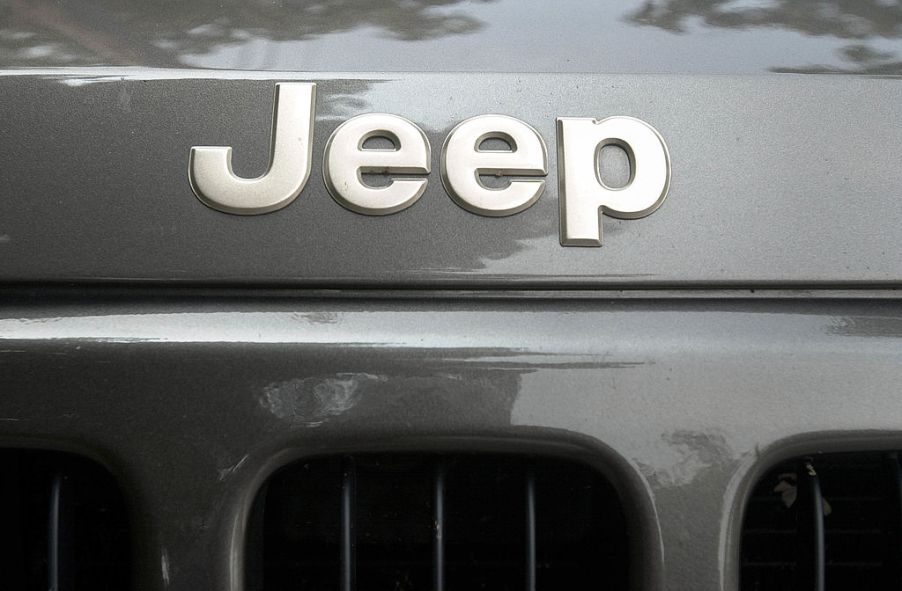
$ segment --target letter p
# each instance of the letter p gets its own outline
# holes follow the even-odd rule
[[[563,246],[602,246],[601,212],[616,218],[633,219],[648,216],[660,207],[667,195],[670,183],[670,160],[667,148],[660,134],[646,122],[631,117],[617,116],[599,121],[591,118],[562,117],[557,119],[561,229],[560,241]],[[627,152],[630,162],[630,179],[624,187],[616,188],[605,186],[598,171],[598,163],[601,149],[609,145],[619,146]]]

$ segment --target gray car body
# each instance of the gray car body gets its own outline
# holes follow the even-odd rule
[[[0,444],[77,450],[108,465],[126,491],[135,532],[135,589],[242,589],[246,516],[255,492],[272,470],[303,455],[376,449],[501,449],[578,457],[606,472],[621,491],[631,525],[635,589],[736,590],[744,498],[759,475],[780,459],[819,451],[902,448],[902,308],[898,296],[902,273],[902,10],[895,2],[822,0],[754,2],[394,2],[261,3],[2,0],[0,15]],[[493,112],[519,117],[540,131],[550,149],[549,188],[533,208],[507,219],[482,218],[459,208],[447,197],[434,166],[424,198],[408,210],[381,219],[352,213],[333,202],[322,181],[321,159],[328,134],[349,116],[374,111],[402,114],[425,129],[436,163],[447,132],[466,117]],[[572,249],[559,245],[554,119],[559,116],[610,117],[641,117],[660,130],[672,154],[672,192],[659,211],[642,220],[604,220],[605,246]],[[312,81],[318,84],[313,173],[299,199],[280,212],[245,218],[212,211],[193,196],[186,174],[191,145],[233,145],[237,172],[251,177],[266,168],[274,81]]]

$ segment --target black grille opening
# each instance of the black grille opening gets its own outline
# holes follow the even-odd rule
[[[741,542],[741,591],[824,590],[832,591],[902,589],[900,531],[902,523],[902,505],[899,500],[902,477],[898,454],[878,452],[829,454],[789,461],[774,468],[757,484],[747,506]]]
[[[254,591],[312,590],[321,591],[412,591],[535,590],[577,588],[627,589],[629,558],[625,520],[617,494],[609,482],[589,467],[568,461],[513,455],[441,454],[365,454],[352,456],[316,458],[297,462],[277,472],[257,496],[248,532],[247,589]]]
[[[57,452],[0,449],[0,588],[30,591],[124,590],[129,586],[129,538],[123,500],[111,475],[96,463],[72,454]]]

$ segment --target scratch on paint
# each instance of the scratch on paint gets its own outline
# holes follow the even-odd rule
[[[243,464],[248,460],[249,456],[248,454],[245,454],[237,463],[230,467],[218,470],[218,478],[221,482],[227,479],[240,469]]]

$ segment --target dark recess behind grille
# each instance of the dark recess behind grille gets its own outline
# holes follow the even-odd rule
[[[772,470],[758,483],[748,504],[742,533],[741,591],[876,590],[902,589],[900,538],[902,507],[900,503],[900,465],[896,453],[844,453],[802,458],[781,464]]]
[[[21,591],[121,591],[129,587],[129,541],[123,500],[110,474],[96,463],[68,453],[0,449],[0,578],[0,588]]]
[[[586,466],[566,461],[511,455],[384,454],[310,459],[293,464],[275,474],[258,496],[248,532],[247,591],[315,590],[320,591],[415,591],[532,590],[576,588],[627,589],[629,555],[624,518],[616,492],[604,478]]]

